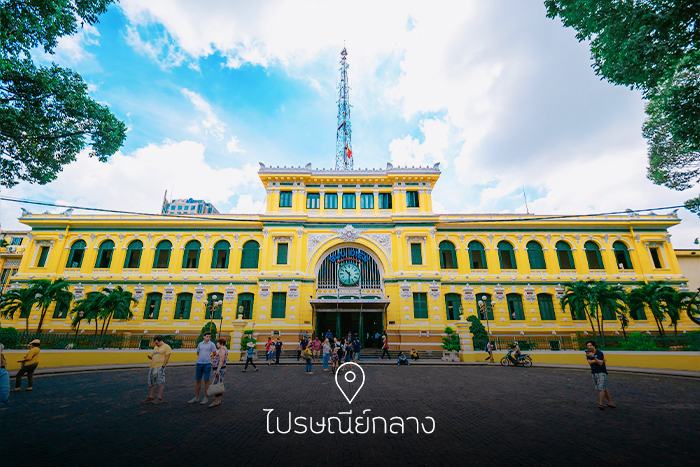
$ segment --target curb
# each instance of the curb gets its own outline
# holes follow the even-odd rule
[[[75,374],[83,373],[145,369],[151,365],[149,363],[137,364],[97,365],[93,366],[38,368],[33,375],[36,377]],[[700,379],[700,371],[678,370],[626,367],[607,367],[611,372],[621,374],[630,374],[664,376]],[[410,365],[414,366],[447,367],[481,366],[501,368],[500,364],[491,364],[484,362],[444,362],[437,360],[433,362],[429,361],[415,362]],[[574,370],[572,371],[590,371],[588,366],[558,364],[534,363],[532,368]],[[396,366],[395,362],[391,361],[365,360],[360,363],[366,366]],[[194,366],[195,362],[173,362],[168,365],[174,367],[181,367]],[[281,361],[280,365],[289,366],[302,364],[295,361]],[[226,363],[229,366],[243,366],[244,362],[239,361]],[[18,371],[10,372],[10,377],[14,377]],[[267,366],[260,362],[260,366]]]

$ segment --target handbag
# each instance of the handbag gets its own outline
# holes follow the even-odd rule
[[[215,384],[211,384],[207,390],[207,396],[217,396],[223,394],[225,391],[224,382],[220,382]]]

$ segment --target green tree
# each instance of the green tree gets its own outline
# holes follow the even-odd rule
[[[105,294],[97,292],[90,293],[82,299],[76,302],[76,305],[70,313],[74,316],[72,325],[76,330],[76,336],[80,325],[85,320],[88,324],[94,321],[95,325],[94,341],[96,346],[99,327],[99,321],[104,314],[105,304],[107,297]]]
[[[590,289],[589,301],[590,300],[589,308],[598,325],[598,331],[603,347],[605,344],[602,313],[604,309],[610,310],[617,317],[619,312],[625,311],[625,300],[627,295],[623,287],[619,285],[611,285],[602,281],[589,281],[588,285]]]
[[[445,328],[445,332],[446,336],[442,338],[442,342],[441,347],[448,351],[459,351],[460,347],[460,342],[459,337],[452,328],[448,326]]]
[[[202,341],[203,341],[203,336],[205,332],[211,332],[211,337],[210,335],[211,340],[215,342],[216,340],[217,333],[217,329],[216,324],[210,321],[203,326],[201,330],[197,340],[197,344]]]
[[[622,85],[641,90],[648,101],[646,108],[648,119],[643,128],[643,133],[649,144],[649,161],[648,176],[655,184],[662,184],[674,189],[683,190],[697,184],[700,179],[698,168],[700,161],[700,31],[696,26],[700,15],[699,2],[691,0],[670,2],[666,0],[626,1],[594,0],[545,0],[548,18],[560,17],[565,26],[575,28],[578,41],[589,41],[595,73],[613,84]],[[695,198],[685,203],[688,208],[698,213],[700,198]]]
[[[125,321],[133,318],[133,312],[131,308],[131,304],[137,304],[138,302],[129,291],[125,291],[121,286],[112,289],[104,288],[102,292],[106,295],[101,313],[101,317],[103,324],[101,335],[105,335],[113,319]]]
[[[584,315],[588,319],[594,334],[598,334],[592,320],[592,316],[590,312],[592,301],[590,285],[592,281],[577,281],[564,284],[565,291],[560,301],[563,310],[568,306],[571,312],[572,318],[577,319],[583,319]]]
[[[113,115],[106,106],[100,105],[88,96],[87,86],[79,74],[55,65],[37,67],[31,58],[32,49],[41,48],[51,55],[61,36],[75,34],[85,24],[95,24],[99,15],[104,13],[113,0],[5,0],[0,8],[0,143],[2,150],[0,161],[0,186],[11,187],[23,180],[32,183],[45,184],[55,179],[63,166],[75,160],[77,153],[89,143],[92,148],[90,155],[104,161],[118,150],[126,136],[126,126]]]
[[[646,308],[650,310],[659,330],[659,335],[664,336],[665,334],[662,323],[667,313],[667,305],[666,300],[669,296],[669,287],[660,282],[649,282],[641,285],[628,293],[628,302],[630,307],[630,311],[638,313]]]
[[[35,292],[40,313],[40,319],[37,328],[37,332],[40,333],[47,312],[50,306],[54,303],[58,306],[62,306],[68,308],[73,298],[72,294],[69,290],[69,283],[65,280],[60,278],[53,281],[42,279],[34,280],[30,282],[30,288]]]
[[[32,308],[37,302],[36,292],[30,287],[26,288],[11,289],[4,293],[0,299],[0,312],[2,316],[9,319],[13,319],[14,316],[18,311],[20,318],[26,318],[26,332],[28,332],[28,328],[29,318]]]

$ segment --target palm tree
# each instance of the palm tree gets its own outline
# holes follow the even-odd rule
[[[60,277],[52,282],[45,279],[34,280],[30,282],[30,288],[33,289],[38,296],[37,301],[40,311],[40,319],[36,332],[40,333],[45,316],[52,303],[61,304],[68,306],[72,300],[72,295],[69,289],[69,283]]]
[[[98,322],[104,312],[105,307],[105,303],[107,296],[101,293],[93,292],[77,302],[71,313],[76,315],[74,316],[72,327],[79,326],[82,320],[87,320],[88,323],[95,322],[95,346],[97,342],[98,330]]]
[[[565,292],[560,301],[563,310],[568,305],[572,314],[573,319],[580,318],[584,315],[587,317],[590,323],[594,334],[597,334],[594,324],[593,325],[591,314],[586,311],[590,309],[591,301],[591,287],[589,286],[592,281],[585,282],[581,281],[577,281],[564,284],[565,288]]]
[[[626,293],[623,287],[619,285],[613,285],[600,281],[589,281],[588,285],[590,289],[590,304],[589,309],[597,321],[602,345],[605,345],[602,310],[611,310],[616,317],[619,310],[625,310],[625,305]]]
[[[11,289],[4,293],[0,299],[0,313],[6,318],[12,319],[15,313],[19,311],[20,317],[26,317],[26,332],[28,333],[29,316],[34,305],[37,301],[35,289],[30,288]]]
[[[119,320],[129,320],[133,318],[133,313],[131,309],[132,303],[137,304],[138,302],[129,291],[125,291],[120,285],[115,288],[111,289],[106,288],[102,290],[106,295],[103,304],[104,308],[102,309],[101,316],[103,320],[102,336],[105,335],[113,318]]]
[[[688,293],[692,296],[690,298],[683,301],[683,305],[690,320],[696,324],[700,326],[700,287],[697,292],[693,293]]]
[[[653,282],[643,284],[632,290],[628,294],[628,301],[631,311],[635,312],[639,317],[639,312],[644,310],[647,306],[651,311],[658,328],[660,336],[666,336],[661,322],[664,318],[666,311],[666,306],[665,299],[668,295],[667,286],[660,282]]]

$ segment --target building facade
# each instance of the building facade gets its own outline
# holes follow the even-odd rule
[[[203,200],[195,200],[191,198],[187,199],[175,199],[169,201],[164,197],[161,213],[173,215],[182,214],[190,215],[195,214],[219,214],[219,211],[214,207],[212,203],[208,203]]]
[[[676,214],[552,217],[518,214],[434,214],[431,195],[440,175],[439,165],[427,168],[399,168],[388,164],[385,170],[317,170],[310,168],[276,168],[260,165],[259,176],[267,191],[266,213],[258,215],[216,215],[208,219],[151,215],[77,215],[25,214],[20,220],[32,229],[18,272],[12,277],[16,288],[35,278],[66,278],[76,299],[118,284],[139,298],[134,320],[112,322],[116,332],[174,334],[197,334],[207,321],[213,318],[225,334],[233,319],[245,319],[263,344],[266,336],[281,336],[284,341],[294,342],[301,331],[345,335],[350,331],[359,333],[366,346],[376,344],[375,336],[386,332],[393,347],[438,350],[445,327],[465,316],[480,315],[492,335],[566,335],[591,331],[587,320],[559,306],[564,283],[574,280],[600,280],[630,288],[645,281],[659,281],[684,289],[686,282],[671,244],[668,228],[679,223]],[[58,332],[69,330],[71,320],[64,309],[47,316],[44,327]],[[627,332],[657,330],[649,311],[632,319]],[[612,334],[622,330],[615,316],[604,315],[604,331]],[[224,302],[212,318],[204,300]],[[684,315],[678,330],[699,329]],[[23,328],[25,319],[16,318],[9,324]],[[485,313],[476,306],[480,299],[487,304]],[[30,329],[39,316],[31,315]]]

